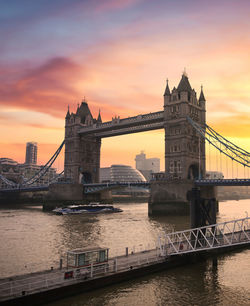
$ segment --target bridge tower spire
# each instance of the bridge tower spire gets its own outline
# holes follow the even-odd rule
[[[102,123],[101,115],[100,110],[99,108],[99,115],[98,113],[97,123]]]
[[[81,135],[79,133],[80,128],[84,126],[88,128],[92,126],[98,121],[93,117],[84,96],[84,99],[80,106],[78,105],[76,113],[69,114],[68,110],[65,120],[65,152],[64,173],[65,177],[71,179],[75,184],[82,183],[99,183],[100,154],[101,140],[100,138]]]
[[[195,90],[191,86],[186,71],[184,71],[177,88],[173,88],[172,92],[167,95],[167,99],[164,93],[164,110],[165,144],[165,171],[167,177],[177,179],[193,179],[205,175],[205,140],[200,138],[199,134],[194,131],[194,130],[187,121],[186,116],[190,117],[204,127],[206,122],[205,113],[205,98],[202,90],[199,101],[197,98]]]

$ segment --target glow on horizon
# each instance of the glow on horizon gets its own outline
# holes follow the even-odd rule
[[[203,3],[194,0],[177,2],[162,0],[156,6],[153,2],[136,0],[124,1],[107,0],[105,4],[91,1],[71,1],[71,6],[64,1],[55,0],[49,5],[45,5],[39,0],[24,8],[17,0],[11,4],[0,3],[0,32],[5,36],[5,44],[0,47],[0,127],[2,134],[0,145],[0,156],[6,156],[22,162],[25,154],[25,141],[38,141],[38,158],[40,163],[45,163],[60,144],[64,136],[64,119],[68,105],[73,113],[85,95],[95,118],[100,108],[103,121],[111,120],[114,115],[125,117],[162,110],[165,81],[168,77],[171,88],[178,85],[184,66],[186,67],[191,85],[198,93],[202,83],[207,103],[207,121],[215,130],[241,144],[246,150],[250,150],[250,61],[249,57],[250,37],[250,3],[242,0],[235,2],[230,0],[214,1]],[[103,139],[101,164],[105,166],[115,163],[134,164],[134,156],[144,149],[148,157],[161,157],[161,168],[164,169],[164,131],[153,132]]]

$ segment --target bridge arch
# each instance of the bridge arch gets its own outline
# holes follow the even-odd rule
[[[84,184],[88,184],[93,183],[92,174],[89,172],[82,172],[80,175],[80,183]]]
[[[188,169],[187,178],[190,179],[198,179],[199,177],[199,164],[197,163],[193,163],[189,165]],[[202,172],[201,175],[202,177]]]

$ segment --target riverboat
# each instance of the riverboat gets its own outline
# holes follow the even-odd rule
[[[98,203],[91,203],[87,205],[71,205],[64,207],[57,208],[53,210],[53,212],[59,215],[76,214],[84,214],[95,213],[93,214],[102,213],[113,213],[122,212],[122,209],[113,207],[112,205],[102,205]]]

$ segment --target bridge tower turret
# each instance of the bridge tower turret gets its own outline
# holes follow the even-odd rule
[[[81,104],[77,109],[76,113],[70,113],[68,109],[68,111],[65,120],[65,151],[64,174],[66,178],[70,178],[74,183],[99,183],[100,154],[101,140],[93,136],[88,136],[80,135],[78,132],[81,127],[91,126],[97,122],[93,117],[89,109],[87,102],[84,100]]]
[[[199,101],[197,98],[195,90],[191,86],[187,74],[184,72],[177,88],[173,88],[172,92],[170,92],[168,81],[164,95],[164,112],[165,144],[165,168],[166,176],[170,178],[181,179],[192,179],[205,176],[205,140],[201,138],[188,122],[186,118],[188,116],[205,128],[206,119],[205,114],[205,99],[202,88],[201,91]]]

